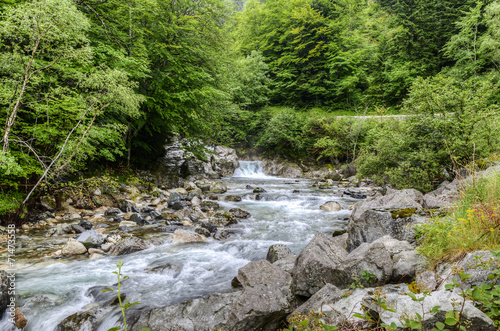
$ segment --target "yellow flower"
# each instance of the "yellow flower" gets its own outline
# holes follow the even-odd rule
[[[491,229],[489,230],[493,232],[495,230],[493,228],[489,228]]]
[[[466,219],[462,218],[458,218],[458,221],[465,222],[467,222]]]
[[[470,209],[472,210],[467,210],[467,213],[472,213],[476,211],[475,209]]]

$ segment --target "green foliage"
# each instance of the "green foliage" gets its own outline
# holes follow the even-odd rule
[[[302,131],[305,121],[305,117],[289,108],[284,108],[277,113],[271,118],[262,135],[258,143],[258,145],[264,148],[264,150],[272,150],[283,155],[290,156],[294,158],[299,158],[305,154],[305,152],[301,137],[302,135]]]
[[[500,143],[497,135],[493,134],[498,124],[498,106],[492,103],[497,85],[493,79],[474,79],[463,82],[439,75],[428,79],[417,79],[410,90],[409,96],[403,105],[408,114],[408,120],[385,123],[381,130],[370,131],[366,140],[364,153],[356,162],[358,169],[363,176],[370,176],[382,182],[390,183],[397,188],[413,187],[423,191],[431,191],[435,183],[444,180],[443,169],[453,173],[455,167],[459,167],[473,158],[484,157],[499,149]]]

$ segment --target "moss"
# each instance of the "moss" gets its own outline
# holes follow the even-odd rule
[[[413,282],[409,284],[408,283],[408,288],[412,293],[417,294],[421,293],[420,287],[418,285],[416,281]]]
[[[416,208],[406,208],[402,209],[390,212],[393,219],[404,218],[410,217],[416,212]]]

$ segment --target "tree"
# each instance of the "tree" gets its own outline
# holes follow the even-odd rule
[[[109,160],[120,153],[122,125],[106,121],[109,115],[120,114],[137,117],[141,97],[135,93],[126,73],[94,63],[93,52],[86,34],[90,26],[88,19],[77,9],[74,3],[68,0],[38,0],[8,7],[3,14],[0,23],[0,61],[3,65],[0,69],[0,108],[6,119],[5,126],[1,133],[3,149],[0,155],[0,163],[9,164],[8,168],[0,166],[2,184],[15,184],[20,177],[30,180],[39,177],[26,199],[24,203],[41,182],[74,167],[83,166],[85,162],[94,159]]]

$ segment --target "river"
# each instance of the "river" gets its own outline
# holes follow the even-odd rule
[[[269,246],[278,243],[285,244],[297,255],[318,232],[328,233],[345,228],[350,214],[349,207],[358,200],[333,196],[333,189],[322,190],[312,186],[313,181],[305,179],[289,179],[265,176],[258,161],[241,161],[233,177],[223,178],[228,188],[227,193],[220,195],[219,202],[224,209],[240,208],[251,213],[251,218],[242,220],[235,226],[236,232],[223,242],[210,239],[206,243],[188,244],[167,243],[150,249],[119,257],[106,257],[96,260],[81,259],[77,260],[60,260],[31,265],[17,271],[17,301],[28,321],[25,331],[52,331],[66,317],[87,307],[93,303],[92,297],[87,294],[89,288],[100,285],[111,285],[116,283],[116,277],[112,272],[116,270],[116,263],[120,260],[124,261],[123,273],[130,277],[122,286],[130,302],[139,301],[142,308],[168,305],[217,292],[230,291],[232,279],[240,268],[252,261],[265,259]],[[120,315],[114,314],[101,323],[98,330],[105,331],[118,324]],[[319,207],[327,201],[338,201],[343,209],[336,212],[322,211]],[[254,200],[254,195],[248,185],[265,189],[261,200]],[[146,268],[169,265],[164,273],[148,273]],[[242,202],[225,202],[224,195],[241,195]],[[12,331],[5,317],[0,323],[0,330]]]

